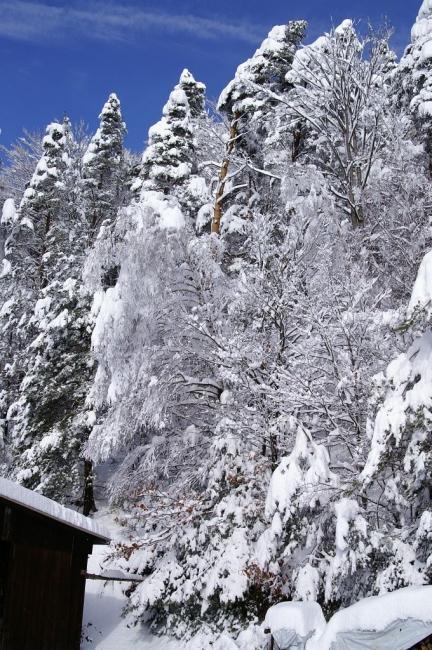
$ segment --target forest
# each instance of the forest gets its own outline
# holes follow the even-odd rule
[[[127,590],[129,615],[155,633],[187,641],[205,633],[209,646],[223,633],[249,648],[260,647],[257,629],[268,607],[283,600],[318,601],[328,616],[364,597],[432,582],[432,0],[424,0],[404,54],[399,60],[390,45],[391,29],[375,29],[347,20],[310,44],[304,20],[274,27],[251,58],[240,65],[215,105],[207,100],[205,85],[185,69],[171,92],[142,154],[127,150],[120,100],[113,92],[102,108],[95,134],[65,117],[48,125],[44,134],[29,132],[2,152],[0,175],[1,226],[0,323],[0,474],[91,517],[103,499],[124,531],[122,542],[111,546],[111,563],[144,579]]]

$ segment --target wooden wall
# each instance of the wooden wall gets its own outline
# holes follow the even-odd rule
[[[0,650],[79,650],[84,599],[85,579],[80,572],[86,569],[88,556],[92,548],[92,539],[84,533],[21,507],[0,500],[0,549],[3,559],[0,563],[0,578],[5,582],[0,589],[0,606],[2,589],[4,593],[3,619],[0,612]]]

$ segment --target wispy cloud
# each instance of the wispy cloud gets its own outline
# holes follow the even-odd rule
[[[217,18],[206,18],[189,14],[177,14],[165,13],[154,10],[143,10],[135,6],[106,4],[88,2],[83,6],[63,7],[50,5],[38,2],[30,2],[18,0],[0,0],[0,36],[23,41],[34,42],[50,39],[67,41],[73,38],[83,38],[95,40],[118,41],[129,41],[145,34],[183,34],[206,40],[214,40],[224,38],[234,39],[257,44],[263,38],[262,27],[245,23],[237,23]]]

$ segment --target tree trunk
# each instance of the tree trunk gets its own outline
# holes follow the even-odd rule
[[[83,501],[83,514],[86,516],[93,512],[97,512],[94,496],[94,483],[93,466],[91,461],[86,459],[84,462],[84,478]]]
[[[220,234],[220,226],[222,215],[222,202],[225,190],[226,180],[228,173],[230,161],[230,156],[235,147],[236,140],[238,136],[238,127],[239,115],[235,114],[230,126],[230,137],[226,149],[226,155],[221,167],[216,195],[212,222],[211,223],[211,232],[213,233]]]
[[[292,157],[292,162],[296,162],[300,155],[302,151],[304,139],[305,131],[305,126],[300,120],[296,125],[294,129],[293,136],[292,148],[292,152],[291,159]]]

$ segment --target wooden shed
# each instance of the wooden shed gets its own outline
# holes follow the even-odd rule
[[[109,541],[107,533],[91,519],[5,479],[0,479],[0,650],[79,650],[85,587],[85,574],[88,556],[94,544],[104,544]]]

